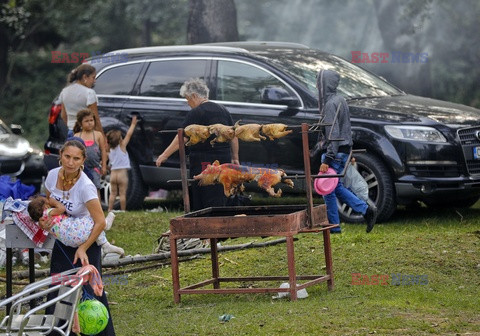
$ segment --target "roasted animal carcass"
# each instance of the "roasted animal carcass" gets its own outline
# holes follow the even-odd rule
[[[246,182],[257,181],[258,186],[263,189],[266,190],[269,195],[275,197],[281,197],[282,191],[280,188],[276,193],[273,187],[280,182],[286,183],[288,185],[293,188],[293,181],[289,179],[285,179],[286,173],[282,170],[250,167],[232,164],[222,164],[221,166],[217,160],[212,164],[207,166],[207,167],[201,174],[194,176],[194,180],[199,180],[199,185],[211,185],[217,183],[223,184],[224,190],[224,194],[228,197],[244,190],[243,183]]]
[[[248,142],[259,141],[264,140],[267,138],[260,134],[261,129],[263,125],[257,124],[251,124],[239,125],[239,122],[237,122],[234,127],[235,129],[235,136],[241,140]]]
[[[185,143],[186,146],[190,146],[202,142],[202,143],[206,141],[210,136],[209,127],[207,126],[195,124],[192,124],[186,127],[185,126],[184,132],[185,136],[189,138],[188,142]]]
[[[259,168],[254,169],[261,169],[260,173],[255,174],[255,180],[260,188],[266,190],[269,195],[273,197],[280,197],[282,194],[282,189],[279,189],[276,193],[273,187],[274,186],[279,183],[282,182],[293,188],[294,184],[291,179],[285,179],[286,174],[283,170],[279,169]]]
[[[285,130],[288,126],[284,124],[279,123],[275,123],[273,124],[267,124],[263,125],[261,130],[263,134],[267,136],[270,140],[273,140],[277,138],[280,138],[289,134],[293,132],[293,130]]]
[[[235,133],[234,126],[228,126],[221,124],[214,124],[209,126],[209,132],[210,134],[214,134],[216,136],[213,140],[209,141],[212,146],[217,142],[221,143],[230,141],[235,137]]]
[[[250,174],[247,169],[242,169],[243,166],[232,164],[220,164],[217,159],[213,164],[210,164],[203,170],[201,174],[194,176],[194,180],[199,180],[199,185],[204,186],[219,183],[223,185],[224,189],[224,194],[228,197],[244,190],[243,183],[252,181],[254,179],[254,175]]]

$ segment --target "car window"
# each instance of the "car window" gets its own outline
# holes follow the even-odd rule
[[[288,74],[294,77],[315,95],[318,96],[318,91],[316,87],[316,77],[320,69],[331,69],[336,71],[340,74],[341,78],[338,88],[338,92],[349,98],[376,97],[390,95],[400,95],[402,92],[384,80],[355,65],[348,62],[336,56],[327,54],[313,50],[302,50],[302,52],[281,50],[281,52],[276,51],[272,52],[258,52],[256,56],[264,57],[267,62],[274,64]]]
[[[227,101],[250,103],[266,103],[265,96],[266,91],[270,88],[276,88],[277,92],[284,92],[284,95],[294,97],[295,95],[286,85],[273,75],[262,69],[252,65],[244,63],[231,61],[219,60],[217,70],[216,100]]]
[[[94,88],[97,94],[125,95],[129,95],[137,78],[142,64],[140,63],[135,63],[133,64],[123,65],[114,67],[106,70],[99,75],[96,80],[95,86]]]
[[[155,61],[150,64],[140,88],[140,95],[144,96],[163,97],[180,98],[179,89],[186,80],[193,78],[197,78],[204,79],[207,60],[194,60],[175,60]]]

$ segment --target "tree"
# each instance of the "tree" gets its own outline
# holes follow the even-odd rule
[[[215,42],[238,41],[239,37],[238,33],[236,8],[233,0],[189,0],[189,16],[187,28],[187,42],[193,44],[198,43]]]

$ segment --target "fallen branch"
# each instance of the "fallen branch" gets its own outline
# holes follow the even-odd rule
[[[116,275],[140,271],[148,269],[160,267],[168,265],[172,264],[171,263],[170,261],[164,261],[166,262],[157,263],[152,265],[148,265],[139,267],[132,268],[113,271],[109,271],[103,272],[103,275]],[[192,260],[196,259],[200,256],[199,255],[195,255],[187,258],[179,258],[179,262],[189,261]]]

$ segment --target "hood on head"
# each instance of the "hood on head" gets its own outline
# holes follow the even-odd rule
[[[317,78],[317,87],[319,91],[319,108],[321,112],[326,102],[330,97],[331,95],[335,94],[340,80],[340,75],[336,72],[332,70],[323,70],[323,69],[319,71]]]

